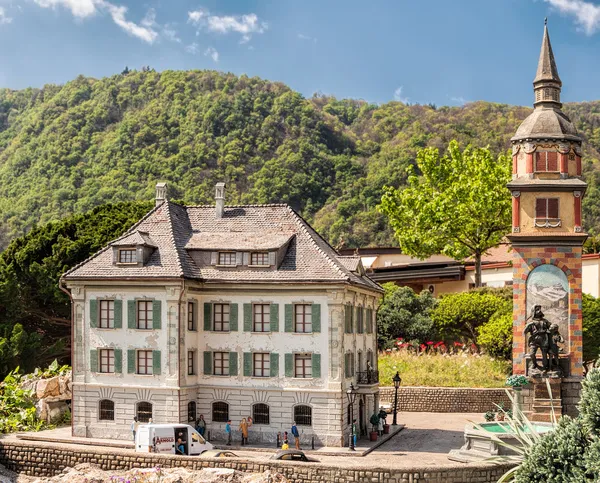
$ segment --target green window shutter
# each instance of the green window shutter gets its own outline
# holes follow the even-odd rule
[[[312,320],[312,332],[316,333],[320,333],[321,331],[321,305],[319,304],[312,304],[311,312]]]
[[[212,303],[204,303],[204,331],[211,331],[212,329]]]
[[[118,299],[119,300],[114,300],[114,329],[118,329],[122,328],[122,300]]]
[[[293,354],[288,354],[286,353],[284,357],[285,361],[285,376],[288,377],[293,377],[294,372],[293,371]]]
[[[279,354],[277,353],[271,353],[270,356],[270,376],[273,377],[278,377],[279,375]]]
[[[90,350],[90,371],[93,372],[98,372],[98,355],[97,350],[93,349],[95,350]]]
[[[229,355],[229,375],[232,376],[237,376],[238,374],[238,353],[236,352],[230,352]]]
[[[212,375],[213,373],[212,365],[213,359],[213,355],[211,351],[204,351],[204,374],[207,375]]]
[[[246,304],[243,304],[244,327],[244,331],[247,332],[251,332],[252,330],[252,304],[244,303]]]
[[[122,373],[122,350],[120,349],[114,349],[114,372],[117,373]]]
[[[159,350],[154,350],[153,353],[153,375],[160,375],[161,373],[161,351]]]
[[[234,303],[230,304],[230,331],[238,331],[238,304]]]
[[[372,333],[373,331],[373,317],[372,319],[373,314],[372,309],[368,308],[366,312],[367,322],[367,333]]]
[[[90,302],[90,327],[95,328],[98,326],[98,303],[97,299],[91,299]]]
[[[358,307],[354,307],[352,308],[353,324],[353,332],[355,333],[359,333],[358,316]]]
[[[127,372],[131,374],[136,372],[135,371],[135,361],[136,351],[130,348],[127,352],[127,365],[128,369]]]
[[[315,378],[320,378],[321,376],[321,355],[319,354],[313,353],[312,356],[312,377]]]
[[[285,304],[284,311],[284,316],[285,332],[293,332],[293,304]]]
[[[270,307],[270,328],[271,332],[278,332],[279,330],[279,304],[271,304]]]
[[[160,300],[154,300],[153,303],[153,313],[152,311],[153,319],[153,330],[157,330],[161,329],[162,314],[161,305],[162,305]]]
[[[135,329],[137,325],[136,322],[136,301],[134,300],[128,300],[127,304],[128,312],[128,328],[131,329]]]
[[[243,375],[248,377],[253,375],[252,374],[252,353],[244,352],[243,355]]]

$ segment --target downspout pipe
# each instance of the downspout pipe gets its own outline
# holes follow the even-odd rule
[[[72,394],[71,405],[71,433],[74,437],[74,419],[73,414],[75,407],[73,403],[74,399],[74,395],[75,389],[73,373],[74,371],[74,307],[74,303],[73,298],[71,292],[63,285],[65,280],[61,277],[59,280],[59,289],[65,293],[69,298],[71,306],[71,332],[70,336],[71,342],[71,356],[72,378],[71,390]]]

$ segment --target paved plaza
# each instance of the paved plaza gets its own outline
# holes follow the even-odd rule
[[[348,448],[318,448],[314,451],[308,450],[323,463],[334,466],[373,466],[401,468],[432,466],[436,468],[442,466],[457,466],[457,463],[447,459],[447,455],[451,449],[457,449],[462,446],[464,426],[470,421],[482,421],[482,415],[478,413],[398,413],[398,423],[404,425],[404,429],[367,455],[361,457],[360,454],[368,448],[365,441],[359,441],[358,450],[355,456],[346,456],[340,459],[340,453],[349,454]],[[55,441],[62,445],[69,441],[73,444],[90,446],[99,448],[106,447],[133,449],[133,443],[114,440],[70,438],[70,427],[66,427],[37,433],[24,433],[28,440]],[[277,450],[268,451],[268,447],[262,446],[250,449],[233,449],[241,457],[252,459],[266,459]],[[18,435],[10,434],[2,437],[2,439],[17,439]],[[216,446],[220,446],[219,441],[215,441]]]

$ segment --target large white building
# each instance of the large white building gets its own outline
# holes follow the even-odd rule
[[[224,183],[216,186],[216,206],[181,206],[166,200],[166,185],[157,185],[156,207],[122,236],[62,276],[61,282],[71,293],[73,309],[73,436],[129,438],[132,418],[159,423],[189,422],[204,414],[212,440],[224,439],[224,425],[229,418],[236,428],[242,417],[253,417],[250,441],[274,441],[278,432],[288,431],[295,420],[305,439],[314,436],[317,443],[335,446],[347,444],[350,416],[346,392],[352,382],[358,391],[353,414],[364,429],[378,401],[378,388],[375,315],[382,289],[366,276],[359,257],[339,255],[288,205],[224,206]]]

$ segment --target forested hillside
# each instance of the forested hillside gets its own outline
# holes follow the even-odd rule
[[[287,202],[300,211],[335,246],[389,245],[394,243],[384,218],[375,211],[384,184],[399,186],[405,182],[407,166],[414,162],[416,151],[425,146],[445,147],[450,140],[490,147],[495,153],[509,148],[509,139],[531,109],[483,102],[470,103],[463,107],[408,106],[396,101],[380,106],[354,100],[340,100],[321,96],[306,99],[282,84],[210,71],[131,72],[98,80],[82,77],[63,85],[18,91],[0,90],[0,249],[11,239],[30,230],[34,225],[88,210],[103,203],[132,200],[151,200],[157,180],[169,181],[170,197],[194,204],[212,202],[214,183],[225,180],[228,184],[227,203]],[[565,109],[585,138],[585,178],[591,186],[584,204],[586,229],[600,233],[600,101],[565,105]]]

